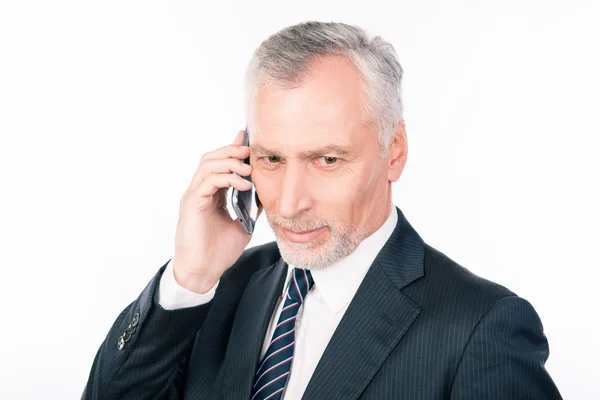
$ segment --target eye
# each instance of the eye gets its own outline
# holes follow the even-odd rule
[[[281,161],[281,158],[279,156],[271,155],[269,156],[267,156],[266,159],[267,159],[269,163],[277,163]]]
[[[328,165],[334,165],[338,160],[338,158],[337,157],[325,156],[321,156],[320,159],[322,161],[321,164]]]

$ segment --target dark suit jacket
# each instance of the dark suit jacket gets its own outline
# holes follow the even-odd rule
[[[398,208],[398,223],[390,238],[372,264],[321,358],[302,399],[511,399],[561,399],[560,395],[544,366],[549,350],[540,319],[530,304],[504,287],[476,276],[424,242],[405,218]],[[282,291],[287,265],[282,261],[275,242],[246,250],[239,259],[222,277],[213,300],[208,304],[168,312],[155,301],[155,294],[164,265],[137,299],[118,316],[97,354],[83,395],[83,399],[250,399],[250,392],[264,337],[278,297]],[[119,338],[129,326],[134,332],[120,351],[118,344]]]

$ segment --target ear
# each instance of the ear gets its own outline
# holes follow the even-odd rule
[[[395,133],[390,143],[387,155],[389,163],[388,166],[388,179],[391,183],[397,181],[400,177],[405,166],[408,152],[406,130],[404,120],[399,120]]]

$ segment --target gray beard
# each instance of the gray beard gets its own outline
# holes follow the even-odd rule
[[[275,234],[278,248],[283,259],[286,263],[295,267],[313,270],[323,269],[343,259],[355,251],[358,246],[366,236],[366,232],[364,228],[360,228],[354,229],[348,225],[340,226],[338,224],[326,226],[330,233],[329,240],[323,243],[318,242],[298,243],[289,242],[285,237],[281,237],[274,228],[276,222],[269,218],[269,223]],[[288,224],[282,224],[286,228],[296,228],[296,226]],[[295,230],[308,230],[312,228],[300,229]],[[276,216],[273,220],[280,220]]]

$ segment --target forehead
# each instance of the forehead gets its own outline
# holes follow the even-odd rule
[[[295,147],[316,146],[336,142],[350,146],[356,137],[364,133],[367,128],[363,121],[363,80],[353,63],[346,58],[331,56],[315,60],[309,65],[306,76],[298,87],[284,88],[272,83],[266,83],[259,87],[254,104],[254,125],[255,130],[252,134],[252,142],[279,147]]]

